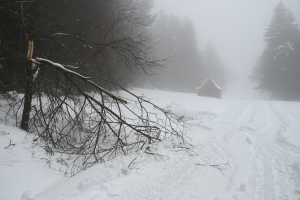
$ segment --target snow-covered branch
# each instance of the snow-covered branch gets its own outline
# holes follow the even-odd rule
[[[121,98],[116,96],[110,92],[101,87],[89,79],[91,79],[91,77],[86,77],[63,66],[62,64],[56,63],[47,59],[41,58],[32,59],[32,61],[36,64],[40,63],[45,65],[50,66],[57,68],[60,72],[71,74],[76,76],[82,80],[88,83],[97,89],[101,92],[102,92],[114,99],[115,99],[125,104],[127,104],[127,101]]]

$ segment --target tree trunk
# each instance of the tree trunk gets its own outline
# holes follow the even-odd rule
[[[29,41],[28,53],[27,57],[26,72],[26,89],[24,99],[24,106],[22,115],[21,126],[20,126],[22,130],[28,131],[29,127],[28,122],[29,124],[29,119],[30,115],[31,107],[33,92],[32,94],[33,78],[33,73],[31,61],[33,53],[33,41]]]

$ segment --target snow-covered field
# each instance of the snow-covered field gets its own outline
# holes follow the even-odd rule
[[[146,94],[152,101],[160,106],[175,103],[172,108],[175,113],[188,119],[190,130],[187,134],[192,140],[194,147],[186,151],[172,147],[172,143],[166,140],[151,146],[150,150],[158,151],[163,155],[154,157],[141,151],[128,156],[121,156],[102,164],[97,165],[71,178],[66,178],[63,173],[57,170],[59,166],[39,148],[31,149],[31,137],[19,129],[0,124],[0,200],[76,200],[103,200],[108,199],[117,200],[138,200],[147,199],[151,200],[180,199],[184,200],[229,199],[251,199],[255,200],[268,199],[300,199],[300,102],[269,101],[265,100],[220,99],[199,97],[194,94],[189,94],[150,90],[135,89],[135,93]],[[57,167],[53,170],[48,166]]]

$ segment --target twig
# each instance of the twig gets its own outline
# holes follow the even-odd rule
[[[145,141],[141,147],[140,150],[143,148],[147,141]]]
[[[9,145],[6,147],[4,148],[6,149],[11,146],[15,146],[15,144],[11,143],[11,141],[10,139]]]
[[[231,166],[226,163],[222,163],[216,164],[207,165],[200,163],[195,163],[196,165],[205,166],[209,166],[217,169],[224,175],[225,175],[222,169],[222,166],[231,167]]]
[[[128,166],[129,169],[130,167],[130,166],[137,158],[137,157],[133,159]]]
[[[157,156],[163,160],[165,163],[165,158],[169,159],[169,157],[167,156],[156,153],[148,152],[150,151],[145,151],[145,153],[153,156]]]

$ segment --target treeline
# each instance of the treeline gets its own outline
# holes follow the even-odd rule
[[[70,66],[76,67],[77,72],[87,77],[92,77],[95,82],[101,86],[109,89],[114,88],[115,83],[125,86],[128,84],[138,86],[142,86],[146,82],[155,88],[186,92],[193,92],[207,78],[211,76],[223,89],[226,85],[226,74],[222,62],[211,42],[204,51],[200,51],[195,28],[192,22],[187,18],[180,20],[176,15],[168,15],[163,12],[153,17],[150,12],[153,6],[153,0],[109,0],[71,0],[43,0],[19,1],[3,0],[0,4],[0,89],[2,93],[9,91],[25,92],[26,84],[26,68],[28,43],[31,39],[34,43],[34,57],[41,57]],[[70,84],[56,69],[48,67],[39,68],[38,75],[33,87],[62,90],[62,85]],[[86,90],[92,89],[75,78]]]
[[[77,72],[89,77],[94,77],[97,83],[104,87],[110,87],[112,82],[123,84],[131,81],[133,74],[148,72],[151,73],[152,68],[160,67],[159,62],[151,62],[151,51],[148,44],[151,38],[147,31],[155,19],[149,14],[153,5],[153,0],[142,0],[138,1],[124,0],[88,0],[50,0],[15,1],[7,0],[1,0],[0,5],[0,86],[1,92],[14,90],[24,92],[26,83],[26,62],[28,43],[31,39],[34,43],[34,51],[33,56],[46,58],[70,66],[78,67]],[[47,67],[40,70],[38,78],[40,82],[37,87],[52,87],[61,88],[56,84],[66,84],[66,82],[55,69]]]
[[[274,8],[274,14],[264,36],[266,44],[265,48],[262,53],[257,62],[257,64],[252,77],[258,84],[256,88],[270,93],[273,98],[283,100],[300,100],[300,34],[299,25],[295,23],[295,18],[289,9],[281,2]]]
[[[192,22],[187,17],[181,20],[175,15],[168,15],[162,10],[158,15],[152,29],[154,37],[154,46],[156,50],[154,55],[158,59],[168,58],[162,71],[155,71],[157,75],[155,77],[151,78],[144,77],[151,88],[152,87],[167,90],[183,92],[195,92],[195,89],[209,77],[213,78],[223,89],[226,85],[226,77],[223,64],[212,43],[210,42],[203,51],[199,50],[200,45],[198,44],[196,31]]]

